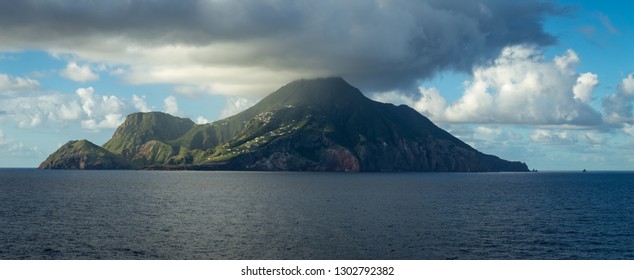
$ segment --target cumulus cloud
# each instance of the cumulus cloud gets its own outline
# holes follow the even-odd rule
[[[68,101],[67,97],[61,94],[35,95],[26,94],[18,96],[2,98],[4,99],[0,103],[0,111],[4,112],[0,116],[0,122],[9,121],[15,122],[19,128],[28,128],[37,127],[47,120],[56,120],[61,119],[58,113],[62,105]]]
[[[176,97],[172,96],[169,96],[164,99],[164,112],[165,112],[172,115],[178,115],[180,114],[178,104]]]
[[[417,97],[404,94],[394,91],[375,94],[372,98],[377,101],[386,103],[401,104],[408,105],[427,117],[434,119],[440,119],[444,118],[444,113],[447,103],[446,99],[441,94],[439,90],[435,88],[426,88],[421,85],[418,89],[420,95]]]
[[[119,98],[113,95],[96,96],[92,87],[80,88],[75,91],[81,102],[81,107],[83,111],[88,117],[88,119],[82,120],[81,123],[82,127],[91,130],[97,130],[103,128],[115,128],[123,122],[124,112],[129,110],[130,105]]]
[[[221,113],[221,118],[225,118],[236,114],[241,112],[257,103],[255,100],[245,98],[237,97],[229,97],[227,99],[225,107]]]
[[[82,109],[78,101],[74,100],[73,100],[69,102],[71,103],[65,104],[61,104],[59,108],[59,116],[61,120],[76,120],[80,118],[81,117]]]
[[[534,47],[522,45],[504,48],[498,58],[491,65],[474,68],[472,80],[466,83],[463,95],[456,101],[446,107],[446,100],[436,89],[419,88],[419,95],[415,97],[406,96],[396,97],[396,93],[379,94],[377,99],[389,99],[399,101],[416,109],[423,114],[439,122],[462,123],[532,124],[545,125],[567,125],[594,126],[602,123],[602,115],[588,104],[599,81],[597,75],[590,73],[578,74],[574,68],[580,59],[572,49],[550,61],[546,60],[540,51]]]
[[[598,75],[591,73],[582,73],[577,79],[577,81],[573,88],[574,98],[575,99],[581,102],[587,103],[592,100],[592,96],[594,92],[595,87],[599,84]]]
[[[67,64],[66,68],[61,71],[60,75],[65,78],[71,80],[79,82],[84,82],[91,81],[99,79],[99,75],[95,74],[88,65],[79,66],[76,62],[71,62]]]
[[[81,100],[82,106],[81,106],[85,114],[92,118],[92,110],[96,105],[96,101],[93,96],[95,90],[91,87],[88,88],[80,88],[76,90],[76,94],[78,95]]]
[[[629,96],[634,96],[634,73],[630,73],[626,78],[624,78],[619,86],[619,89],[622,94]]]
[[[537,49],[521,45],[505,48],[492,65],[474,69],[473,80],[467,87],[462,97],[448,108],[446,112],[446,118],[451,121],[460,122],[476,122],[530,124],[551,124],[596,125],[602,123],[601,114],[592,108],[587,102],[591,100],[591,94],[598,82],[595,74],[587,73],[580,75],[576,73],[575,66],[580,61],[575,51],[569,50],[563,55],[555,57],[552,62],[547,61]]]
[[[148,112],[152,111],[152,108],[148,105],[146,100],[146,96],[141,96],[133,95],[132,98],[132,103],[133,105],[138,111],[143,112]]]
[[[634,105],[634,73],[630,73],[626,78],[624,78],[618,86],[616,93],[610,94],[605,96],[602,101],[602,105],[606,121],[610,123],[616,123],[616,124],[625,122],[630,124],[634,123],[633,111]]]
[[[198,116],[196,120],[196,124],[206,124],[211,122],[207,119],[201,116]]]
[[[109,113],[105,115],[101,120],[93,119],[81,120],[81,127],[91,130],[98,130],[104,128],[115,128],[119,126],[123,121],[123,115],[118,113]]]
[[[77,88],[74,95],[70,94],[39,92],[29,92],[16,96],[7,96],[0,104],[0,122],[15,122],[19,128],[31,128],[38,127],[44,124],[58,124],[76,121],[86,130],[95,131],[106,128],[115,128],[121,124],[125,115],[137,111],[138,100],[127,100],[111,95],[97,95],[93,87]]]
[[[29,78],[21,77],[13,77],[6,74],[0,74],[0,90],[31,90],[36,89],[40,87],[40,83],[37,81]]]
[[[133,83],[164,83],[207,86],[216,94],[236,94],[260,97],[292,79],[329,75],[341,75],[365,91],[375,92],[415,87],[417,80],[432,77],[437,71],[446,70],[470,71],[474,65],[493,57],[505,46],[520,44],[548,45],[555,42],[555,38],[544,31],[542,24],[544,18],[562,13],[561,9],[545,1],[505,1],[489,0],[475,1],[441,0],[412,1],[406,0],[382,1],[294,1],[288,0],[194,1],[178,2],[165,0],[113,1],[87,2],[67,0],[53,1],[32,1],[10,0],[0,2],[0,49],[43,49],[59,53],[70,53],[83,60],[98,63],[105,62],[126,66],[121,78]],[[97,77],[88,67],[70,63],[67,71],[84,73],[73,80],[84,81]]]

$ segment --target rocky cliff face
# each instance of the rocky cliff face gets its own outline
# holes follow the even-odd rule
[[[372,101],[341,78],[320,79],[295,81],[284,86],[254,106],[234,116],[210,124],[196,125],[188,119],[177,118],[163,113],[138,113],[130,115],[104,146],[109,153],[124,161],[132,168],[188,169],[346,171],[435,171],[444,172],[529,171],[524,163],[506,161],[494,156],[483,154],[438,127],[414,110],[406,106],[397,106]],[[64,154],[69,166],[92,167],[104,165],[104,157],[83,159],[86,153],[72,153],[61,149],[50,157],[56,158]],[[71,164],[70,158],[74,158],[85,164]]]

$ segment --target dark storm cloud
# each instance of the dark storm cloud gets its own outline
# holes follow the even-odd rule
[[[415,85],[416,80],[429,78],[441,70],[469,71],[474,65],[496,56],[503,47],[518,44],[547,45],[555,42],[555,38],[543,30],[542,21],[546,18],[561,13],[561,9],[549,3],[537,1],[459,1],[455,0],[401,1],[269,1],[254,0],[234,1],[76,1],[72,0],[40,1],[9,0],[0,2],[0,47],[7,49],[38,48],[52,48],[75,52],[108,52],[113,56],[131,46],[150,48],[177,45],[202,47],[219,44],[241,44],[241,55],[213,51],[191,54],[196,63],[214,66],[220,63],[236,66],[257,66],[276,71],[289,71],[294,73],[341,75],[368,91],[378,91],[409,88]],[[103,42],[119,42],[104,47]]]
[[[9,0],[0,2],[0,24],[4,30],[17,32],[30,31],[25,36],[40,37],[44,40],[56,39],[60,35],[66,38],[88,36],[123,36],[135,43],[150,45],[158,43],[168,43],[205,44],[216,41],[229,40],[238,40],[246,38],[265,37],[294,28],[291,23],[299,21],[299,18],[293,18],[292,5],[261,1],[168,1],[164,0],[78,1],[74,0],[40,1]]]

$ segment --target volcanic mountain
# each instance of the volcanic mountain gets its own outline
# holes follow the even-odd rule
[[[291,171],[361,171],[384,172],[410,171],[461,172],[529,171],[525,163],[510,162],[491,155],[483,154],[435,125],[431,121],[408,106],[385,104],[368,99],[357,89],[339,77],[294,81],[273,92],[251,108],[231,117],[208,124],[195,125],[191,120],[157,112],[130,114],[118,128],[111,139],[101,147],[95,145],[85,140],[81,140],[82,145],[66,144],[41,164],[40,168],[116,169],[121,168],[144,169],[248,170]],[[77,157],[83,159],[79,165]]]

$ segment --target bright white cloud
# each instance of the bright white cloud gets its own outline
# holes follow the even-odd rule
[[[256,103],[256,101],[251,99],[236,97],[229,97],[228,99],[227,97],[227,102],[225,107],[221,113],[221,118],[224,118],[235,115],[235,114],[239,113],[252,106]]]
[[[580,75],[576,73],[575,66],[580,60],[574,51],[568,50],[564,55],[555,57],[553,62],[546,61],[539,51],[533,48],[521,45],[505,48],[498,59],[491,66],[474,69],[473,80],[467,87],[463,96],[446,110],[446,119],[455,122],[512,123],[521,124],[555,124],[596,125],[601,123],[601,114],[585,103],[591,99],[591,95],[598,82],[596,75],[589,73]]]
[[[207,119],[201,116],[200,116],[196,118],[196,124],[206,124],[211,122]]]
[[[594,92],[595,87],[599,84],[598,75],[591,73],[582,73],[577,79],[577,81],[573,88],[574,98],[575,99],[581,102],[587,103],[592,100],[592,96]]]
[[[395,91],[380,93],[373,95],[372,99],[380,102],[396,104],[404,104],[413,108],[422,114],[434,120],[439,120],[444,117],[444,113],[447,103],[446,99],[441,95],[438,89],[434,88],[426,88],[421,85],[418,89],[420,95],[413,97],[414,96],[405,95]]]
[[[180,114],[178,104],[176,97],[172,96],[169,96],[164,99],[164,112],[165,112],[172,115],[178,115]]]
[[[85,65],[81,66],[75,62],[71,62],[67,64],[65,69],[61,70],[60,75],[65,78],[71,80],[78,82],[84,82],[91,81],[99,79],[99,75],[95,74],[91,69],[89,65]]]
[[[634,96],[634,73],[630,73],[627,77],[623,79],[621,84],[619,87],[620,90],[623,94],[631,96]]]
[[[81,117],[82,109],[78,102],[75,99],[68,104],[62,104],[60,105],[59,116],[61,120],[76,120],[80,118]]]
[[[86,129],[93,130],[97,130],[105,128],[115,128],[119,126],[123,121],[123,115],[119,113],[109,113],[98,119],[89,119],[81,121],[81,126]]]
[[[418,110],[419,112],[423,112],[427,114],[431,117],[442,116],[447,103],[445,99],[436,88],[431,88],[427,89],[423,87],[418,87],[421,94],[421,98],[414,104],[414,109]]]
[[[394,92],[376,94],[373,98],[379,101],[406,104],[437,122],[460,123],[530,124],[549,125],[570,125],[593,126],[603,123],[601,114],[589,105],[595,88],[598,84],[598,75],[591,73],[577,74],[574,66],[581,61],[575,51],[569,50],[563,55],[555,57],[552,61],[547,61],[538,49],[522,45],[504,48],[496,60],[491,65],[474,69],[471,81],[466,83],[463,95],[450,105],[437,89],[420,87],[419,94],[413,96]]]
[[[138,111],[143,112],[148,112],[152,111],[152,108],[148,105],[146,100],[146,96],[142,96],[140,97],[136,95],[133,95],[132,98],[132,103],[133,105]]]
[[[56,120],[60,119],[58,111],[61,105],[67,101],[67,97],[61,94],[35,95],[26,94],[21,96],[4,98],[2,102],[0,102],[0,122],[5,121],[11,121],[16,123],[21,128],[32,128],[40,125],[47,120]]]
[[[80,88],[76,90],[76,94],[78,95],[80,99],[82,104],[82,108],[84,112],[89,117],[93,116],[92,115],[92,109],[96,106],[96,102],[93,96],[94,90],[91,86],[87,88]]]
[[[115,128],[123,122],[124,112],[130,111],[130,105],[114,95],[108,96],[107,95],[101,96],[95,95],[92,86],[87,88],[80,88],[75,91],[81,102],[81,107],[88,118],[81,121],[82,127],[91,130],[96,130],[104,128]]]
[[[559,71],[565,74],[573,75],[575,72],[575,66],[580,62],[580,58],[578,56],[572,49],[568,49],[565,54],[560,56],[556,56],[553,60],[555,65]],[[534,53],[534,49],[531,49],[520,46],[516,46],[522,48],[523,48]],[[540,60],[541,60],[541,57],[536,57]]]
[[[16,97],[11,97],[3,98],[2,102],[0,102],[0,122],[11,121],[16,123],[21,128],[33,127],[41,123],[42,115],[46,115],[46,112],[52,112],[55,110],[54,106],[60,103],[57,102],[58,96],[51,98],[44,98],[43,96],[31,97],[20,96]]]
[[[82,128],[93,131],[105,128],[116,128],[123,120],[124,116],[136,110],[134,102],[111,95],[98,95],[92,87],[76,89],[75,95],[56,93],[44,93],[38,92],[28,93],[18,96],[7,96],[0,104],[0,122],[15,122],[19,128],[32,128],[47,124],[63,123],[71,121],[79,121]]]
[[[455,122],[484,122],[483,119],[494,120],[498,120],[494,113],[493,106],[494,98],[487,92],[488,86],[486,81],[479,80],[478,75],[466,90],[461,98],[450,106],[445,112],[445,117],[440,119],[448,119]]]
[[[417,101],[413,97],[406,95],[396,91],[391,91],[387,92],[377,93],[370,97],[376,101],[384,103],[389,103],[398,105],[403,104],[407,105],[411,107],[415,107],[412,105]]]

